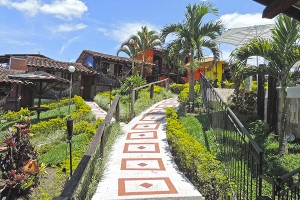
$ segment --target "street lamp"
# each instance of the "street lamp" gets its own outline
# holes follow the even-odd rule
[[[70,115],[70,105],[72,90],[72,76],[74,71],[75,73],[75,67],[73,66],[69,66],[68,70],[71,74],[70,83],[69,95],[68,110],[68,115]]]
[[[72,175],[72,142],[73,126],[73,119],[71,119],[70,114],[70,105],[72,90],[72,76],[74,71],[75,73],[75,67],[73,66],[69,66],[68,70],[71,74],[70,81],[70,88],[69,95],[68,108],[68,112],[67,127],[68,139],[70,150],[70,178]]]

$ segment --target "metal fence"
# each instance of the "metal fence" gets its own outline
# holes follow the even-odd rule
[[[230,182],[232,182],[232,196],[236,199],[255,199],[259,196],[262,196],[262,167],[263,151],[252,138],[249,133],[241,123],[232,111],[220,97],[214,89],[210,82],[201,74],[200,80],[201,96],[203,103],[204,109],[209,117],[210,123],[213,130],[216,141],[219,147],[217,154],[218,159],[222,161],[226,167],[226,174]]]

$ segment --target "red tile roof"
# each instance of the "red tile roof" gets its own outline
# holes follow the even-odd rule
[[[49,58],[45,58],[34,56],[29,56],[26,58],[26,62],[28,66],[38,68],[47,68],[63,70],[68,70],[69,66],[74,66],[76,70],[82,73],[92,74],[96,74],[97,72],[86,67],[83,64],[79,63],[66,62],[58,61]]]
[[[97,58],[104,59],[104,60],[119,63],[130,64],[132,63],[131,59],[124,57],[115,56],[101,53],[93,51],[87,50],[83,50],[83,51],[79,57],[76,62],[79,63],[83,63],[87,55],[92,55],[92,56]],[[146,62],[145,64],[149,66],[155,66],[154,64]],[[140,64],[140,61],[136,61],[139,62]]]
[[[25,73],[25,71],[20,70],[16,70],[6,69],[0,68],[0,83],[5,83],[9,84],[12,83],[23,84],[23,82],[19,80],[16,80],[8,78],[9,75],[13,75]]]

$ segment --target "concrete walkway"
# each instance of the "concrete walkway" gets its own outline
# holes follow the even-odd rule
[[[107,112],[101,108],[100,108],[98,104],[92,101],[85,101],[85,103],[89,106],[90,106],[92,112],[95,114],[96,118],[96,119],[101,118],[101,119],[105,119],[105,118],[107,114]],[[111,122],[114,122],[115,120],[116,119],[112,118]]]
[[[123,127],[124,133],[121,137],[119,137],[114,145],[102,179],[99,183],[96,192],[93,197],[93,200],[124,199],[163,199],[167,200],[176,199],[186,199],[195,200],[204,199],[201,195],[188,180],[178,169],[171,155],[167,141],[166,134],[165,108],[178,106],[177,99],[169,99],[160,102],[154,105],[135,118],[127,125]]]

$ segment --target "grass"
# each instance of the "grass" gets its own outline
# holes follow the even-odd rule
[[[105,145],[103,158],[102,160],[98,159],[97,160],[93,177],[92,176],[91,182],[89,186],[89,189],[86,195],[87,197],[87,199],[91,199],[96,190],[100,179],[106,167],[108,167],[107,164],[108,159],[110,155],[111,149],[116,140],[122,133],[120,124],[116,123],[113,123],[113,124],[107,127],[105,131],[105,137],[106,135],[105,141],[106,139],[106,145]]]

